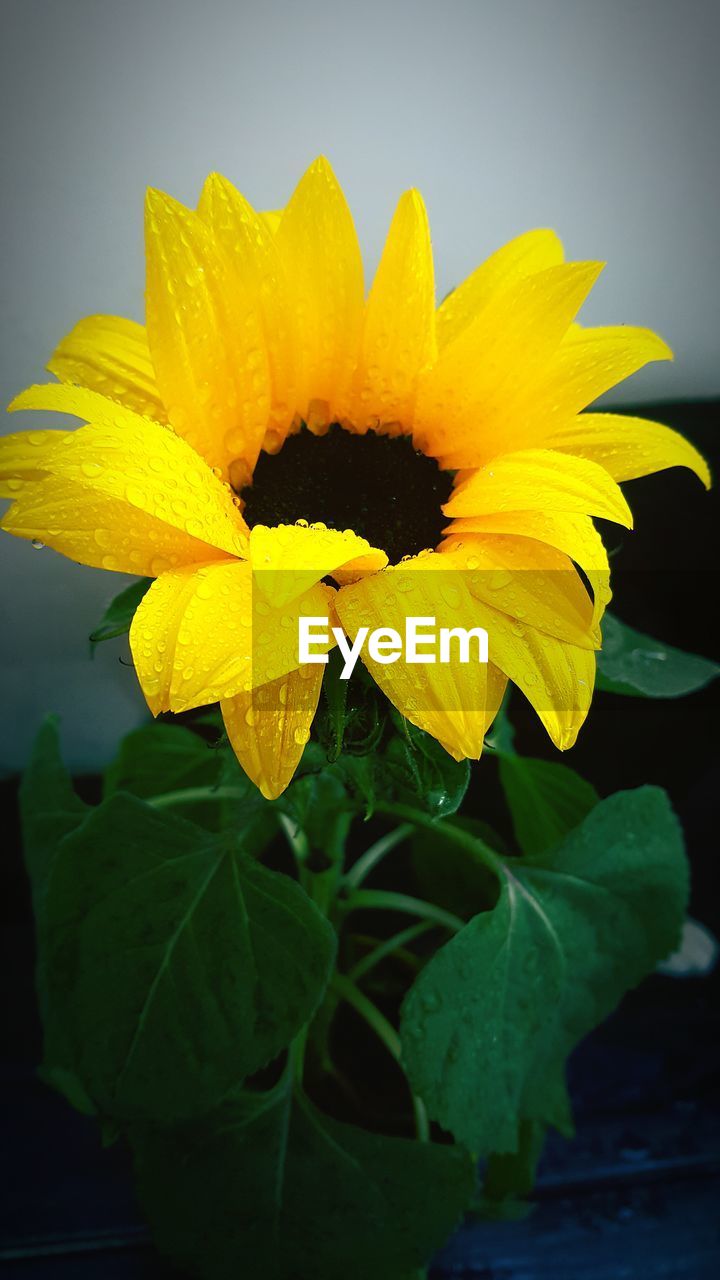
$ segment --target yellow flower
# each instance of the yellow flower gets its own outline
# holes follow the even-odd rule
[[[156,190],[147,194],[147,326],[105,315],[82,320],[60,344],[48,367],[60,382],[27,389],[10,408],[54,410],[85,420],[78,429],[32,431],[6,437],[0,448],[1,491],[13,501],[2,522],[8,532],[44,543],[81,563],[156,578],[135,615],[130,638],[138,677],[153,714],[218,701],[238,759],[267,797],[281,793],[297,766],[319,699],[323,666],[297,664],[298,615],[323,616],[355,636],[360,625],[401,628],[407,616],[431,616],[441,625],[484,626],[490,636],[490,663],[408,666],[365,659],[380,687],[403,714],[436,737],[457,758],[477,758],[508,679],[520,686],[561,750],[572,744],[590,705],[601,614],[609,597],[607,558],[591,517],[632,524],[619,482],[676,464],[690,467],[707,485],[708,467],[688,442],[663,425],[606,413],[580,412],[600,394],[651,360],[671,358],[667,344],[648,330],[627,327],[581,328],[574,320],[602,265],[565,261],[556,234],[543,229],[520,236],[492,256],[436,309],[431,244],[424,202],[415,190],[401,197],[372,287],[365,298],[361,255],[351,215],[329,164],[322,158],[309,167],[282,214],[258,214],[225,178],[209,176],[195,212]]]

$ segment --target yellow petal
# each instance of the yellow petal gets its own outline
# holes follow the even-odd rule
[[[328,161],[322,157],[314,162],[301,180],[284,212],[275,238],[283,260],[298,343],[299,386],[295,408],[308,425],[320,429],[337,417],[339,408],[347,402],[350,381],[357,359],[363,308],[363,273],[359,244],[349,209]]]
[[[276,234],[282,218],[283,210],[271,210],[269,211],[261,211],[259,215],[272,235]]]
[[[556,745],[562,750],[572,745],[589,709],[594,681],[595,659],[594,651],[568,644],[498,611],[470,594],[471,573],[448,568],[446,556],[432,552],[339,591],[335,607],[345,629],[354,637],[360,626],[391,626],[402,633],[407,616],[434,618],[436,627],[482,627],[487,631],[490,663],[520,688],[536,711]],[[381,666],[366,659],[373,676],[394,705],[414,723],[434,734],[455,755],[478,756],[484,732],[497,709],[482,672],[484,664],[476,662],[408,666],[401,657],[394,665]]]
[[[38,541],[77,562],[103,569],[154,577],[176,566],[205,562],[226,555],[211,546],[125,502],[57,474],[44,476],[35,482],[27,481],[0,523],[7,532],[27,540]]]
[[[494,611],[481,625],[485,625],[490,637],[490,652],[499,668],[522,692],[534,708],[555,745],[562,751],[573,745],[589,710],[594,685],[596,662],[594,650],[573,646],[529,626],[525,627]]]
[[[291,780],[307,743],[320,694],[324,668],[318,665],[306,665],[252,691],[221,701],[221,709],[226,730],[232,746],[243,769],[268,800],[274,799],[283,792]]]
[[[602,643],[599,628],[593,625],[592,602],[572,562],[566,555],[543,543],[530,538],[496,534],[463,533],[445,539],[439,550],[464,574],[471,595],[514,618],[523,620],[537,629],[578,646],[598,649]]]
[[[575,418],[570,424],[555,431],[548,441],[550,447],[586,458],[604,467],[616,481],[625,481],[677,466],[686,467],[693,471],[708,489],[712,483],[708,465],[699,453],[683,436],[665,425],[641,418],[609,413],[584,413]]]
[[[551,428],[567,421],[605,392],[650,362],[673,359],[672,352],[662,338],[648,329],[626,326],[590,327],[573,326],[549,363],[542,379],[538,382],[529,411],[537,421],[544,440],[549,436]]]
[[[283,525],[271,527],[256,524],[250,532],[249,553],[256,589],[277,607],[287,604],[324,577],[343,571],[345,581],[382,569],[387,563],[387,556],[350,530],[345,531],[326,529],[311,526]]]
[[[427,214],[421,196],[413,189],[402,196],[394,216],[366,306],[359,367],[351,404],[347,414],[356,429],[363,432],[369,428],[393,426],[398,430],[411,430],[418,376],[421,369],[433,360],[435,352],[435,299],[433,258]]]
[[[170,571],[158,578],[144,597],[134,617],[129,637],[138,678],[153,715],[168,710],[178,712],[239,694],[287,674],[298,667],[298,620],[300,615],[329,618],[333,590],[319,583],[283,609],[271,607],[253,588],[252,571],[248,562],[228,561]],[[334,641],[316,647],[326,653]]]
[[[160,422],[167,422],[167,414],[159,393],[144,327],[132,321],[115,316],[95,315],[81,320],[58,345],[46,368],[61,381],[92,389],[101,393],[133,410]]]
[[[435,366],[421,376],[416,404],[414,436],[418,447],[438,458],[448,467],[472,465],[479,441],[502,439],[506,423],[512,420],[512,405],[524,389],[537,383],[601,270],[602,263],[575,263],[550,267],[518,281],[514,286],[493,295],[476,320],[465,328],[450,345],[444,348]]]
[[[471,323],[494,295],[532,274],[563,262],[563,246],[555,232],[548,229],[536,229],[520,235],[496,251],[444,300],[437,313],[437,341],[440,349],[446,347]]]
[[[296,379],[294,365],[295,338],[290,327],[292,320],[282,264],[279,253],[265,216],[258,214],[230,182],[219,174],[211,173],[204,185],[197,212],[210,228],[216,241],[227,255],[241,280],[235,287],[247,290],[260,316],[271,375],[271,401],[267,428],[277,436],[285,438],[295,411],[295,389]]]
[[[215,242],[212,233],[200,217],[164,194],[151,190],[147,196],[146,231],[147,279],[147,334],[158,383],[172,425],[210,464],[226,473],[232,460],[239,457],[254,466],[267,425],[270,406],[270,377],[261,321],[249,290]]]
[[[47,472],[48,462],[53,445],[57,444],[67,433],[55,430],[43,430],[14,433],[0,438],[0,497],[14,498],[18,496],[28,481],[41,479]]]
[[[91,424],[63,435],[60,445],[53,444],[44,461],[48,472],[78,484],[98,496],[103,494],[214,547],[234,555],[242,555],[246,547],[246,527],[228,489],[185,441],[168,429],[90,390],[58,384],[31,387],[13,401],[10,410],[33,409],[62,412],[87,419]]]
[[[598,463],[549,450],[535,449],[501,455],[485,466],[473,472],[457,486],[443,510],[451,516],[471,516],[510,511],[547,511],[599,516],[632,528],[632,518],[626,502],[617,484]]]
[[[610,575],[608,558],[600,536],[589,517],[559,512],[547,513],[540,511],[516,511],[487,514],[483,516],[458,518],[445,530],[449,534],[463,536],[469,533],[505,534],[530,538],[554,547],[566,555],[583,570],[591,584],[594,596],[593,627],[597,626],[611,597],[609,582]]]
[[[471,652],[471,661],[414,665],[406,662],[403,654],[390,666],[378,662],[364,648],[361,658],[386,696],[406,718],[435,737],[455,759],[480,758],[484,736],[496,714],[506,682],[493,663],[480,663]],[[448,567],[443,557],[430,555],[408,562],[340,590],[334,604],[345,631],[355,640],[360,627],[395,629],[403,638],[407,617],[435,617],[438,627],[483,626],[477,608],[468,591],[464,573]]]

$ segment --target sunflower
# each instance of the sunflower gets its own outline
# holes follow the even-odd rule
[[[225,178],[210,174],[195,212],[154,189],[148,192],[146,326],[108,315],[85,318],[61,342],[47,367],[59,381],[25,390],[9,408],[59,411],[85,421],[77,429],[28,431],[2,440],[0,466],[4,494],[13,500],[1,523],[9,533],[45,544],[84,564],[154,578],[135,615],[129,638],[137,674],[152,714],[219,702],[229,737],[243,767],[268,798],[282,793],[298,765],[318,703],[324,666],[298,663],[296,622],[301,615],[325,618],[354,638],[362,625],[401,629],[404,618],[428,616],[448,625],[487,628],[491,662],[422,665],[363,659],[384,693],[403,715],[436,737],[455,758],[478,758],[509,679],[521,688],[560,750],[571,746],[590,706],[602,614],[609,597],[607,557],[592,516],[632,526],[619,482],[679,464],[709,483],[707,466],[688,441],[659,423],[582,409],[649,361],[672,358],[665,341],[644,328],[582,328],[574,320],[602,267],[598,262],[567,262],[552,230],[529,231],[496,252],[436,309],[431,243],[424,203],[415,190],[400,198],[371,289],[365,297],[361,255],[350,211],[328,162],[321,158],[308,169],[282,213],[257,213]]]

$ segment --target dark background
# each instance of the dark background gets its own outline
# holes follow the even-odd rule
[[[522,1222],[467,1225],[444,1250],[433,1274],[478,1276],[486,1280],[611,1280],[614,1276],[641,1280],[708,1280],[720,1273],[720,1240],[716,1223],[720,1182],[720,1056],[717,1032],[718,973],[677,979],[656,975],[627,997],[618,1012],[580,1047],[571,1061],[570,1078],[579,1134],[573,1144],[551,1139],[540,1167],[536,1211]],[[14,778],[2,783],[2,818],[6,849],[0,864],[2,1030],[2,1131],[10,1136],[2,1156],[0,1252],[7,1273],[20,1280],[148,1280],[168,1274],[151,1250],[135,1204],[125,1154],[118,1148],[103,1150],[95,1127],[38,1082],[33,1073],[40,1054],[40,1031],[34,1003],[32,924],[29,893],[21,862]],[[599,693],[575,749],[564,759],[604,794],[650,782],[667,788],[684,828],[692,867],[691,914],[718,934],[720,918],[716,865],[720,774],[716,744],[719,684],[677,701],[652,701]],[[706,495],[690,472],[675,470],[629,484],[626,491],[635,516],[634,534],[609,526],[603,532],[613,556],[613,612],[634,627],[686,650],[716,657],[718,490]],[[699,447],[718,474],[719,404],[699,403],[644,405],[638,412],[677,427]],[[475,768],[464,811],[510,831],[492,759]],[[517,695],[510,706],[522,753],[558,759],[535,716]],[[80,785],[91,795],[94,780],[85,778]]]

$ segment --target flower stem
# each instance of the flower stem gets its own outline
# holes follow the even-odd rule
[[[218,786],[216,787],[200,787],[188,788],[165,793],[157,796],[148,798],[146,802],[155,808],[162,808],[187,805],[205,802],[210,802],[227,799],[242,799],[244,794],[239,788],[228,786]]]
[[[457,826],[452,825],[446,821],[435,819],[422,811],[402,803],[376,801],[375,812],[398,818],[416,827],[430,831],[441,839],[462,848],[477,861],[481,862],[499,878],[504,877],[508,872],[503,858],[477,837]]]
[[[400,1038],[396,1030],[380,1011],[357,987],[349,978],[341,974],[336,974],[332,984],[339,996],[352,1006],[355,1010],[371,1028],[398,1064],[401,1065],[401,1045]],[[421,1099],[411,1093],[417,1136],[420,1141],[429,1141],[429,1124],[426,1109]]]
[[[360,890],[353,892],[341,906],[345,913],[360,909],[370,909],[391,910],[413,915],[441,924],[451,931],[456,932],[465,927],[465,922],[459,917],[429,902],[400,893],[382,890]]]
[[[352,967],[348,974],[349,979],[356,982],[379,964],[382,960],[403,948],[407,944],[436,926],[434,921],[425,921],[412,925],[390,937],[370,951]]]
[[[412,832],[414,828],[410,823],[404,823],[380,838],[361,855],[345,876],[345,884],[352,889],[356,888],[361,884],[380,861],[394,848],[405,840]]]

